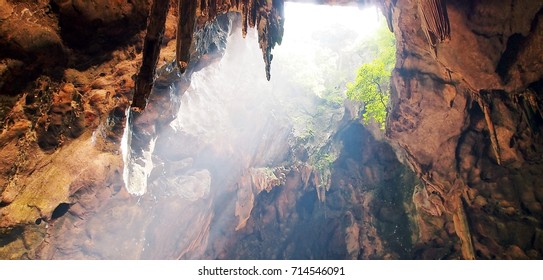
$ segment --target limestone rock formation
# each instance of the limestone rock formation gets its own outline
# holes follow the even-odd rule
[[[401,155],[424,182],[424,188],[416,190],[413,199],[419,210],[421,233],[419,241],[422,246],[423,257],[436,258],[431,251],[446,250],[460,251],[463,258],[540,258],[542,252],[536,247],[539,242],[536,233],[540,228],[541,204],[532,193],[542,188],[535,183],[534,170],[541,169],[541,159],[538,155],[542,144],[539,132],[542,123],[540,113],[542,68],[537,66],[541,60],[541,49],[535,51],[535,41],[541,33],[542,4],[537,1],[505,1],[447,1],[447,7],[450,24],[450,41],[435,44],[420,32],[421,18],[416,15],[422,1],[398,1],[393,8],[392,19],[398,44],[398,61],[393,76],[393,103],[388,123],[387,136],[396,144]],[[520,249],[523,253],[511,253]],[[508,239],[504,235],[515,236]]]
[[[58,10],[59,18],[59,23],[63,38],[67,44],[79,47],[89,47],[96,43],[104,45],[115,41],[120,42],[129,38],[134,35],[137,31],[145,26],[149,5],[148,0],[125,0],[117,1],[113,4],[111,1],[99,0],[86,1],[80,0],[53,0],[50,8]],[[132,28],[126,28],[126,26],[135,26]]]
[[[243,35],[246,36],[248,27],[257,29],[259,45],[262,51],[265,64],[266,79],[270,80],[270,71],[272,56],[271,51],[276,44],[280,44],[283,36],[284,12],[284,0],[256,1],[252,0],[230,1],[201,1],[179,0],[177,4],[178,12],[178,18],[176,42],[176,63],[180,73],[184,73],[189,66],[195,26],[202,28],[203,25],[214,20],[219,15],[229,12],[239,12],[242,17],[241,22]],[[143,62],[137,77],[132,109],[137,112],[144,110],[150,94],[165,27],[165,22],[169,8],[169,0],[158,0],[153,2],[150,14],[150,18],[145,39]]]
[[[337,137],[344,147],[332,169],[331,187],[324,202],[318,199],[313,182],[304,181],[304,167],[295,168],[286,173],[286,178],[268,192],[263,192],[255,196],[253,209],[243,227],[232,233],[211,237],[215,242],[209,246],[207,255],[230,259],[387,259],[413,258],[411,229],[410,220],[414,212],[413,207],[403,203],[409,197],[416,180],[415,176],[396,159],[394,152],[388,144],[377,140],[358,122],[350,122],[338,133]]]
[[[539,179],[543,168],[542,57],[543,2],[539,1],[494,1],[394,0],[372,1],[322,0],[325,4],[378,3],[397,39],[397,63],[392,78],[392,98],[384,141],[379,140],[359,123],[347,118],[328,139],[340,146],[338,158],[330,165],[328,186],[323,187],[316,167],[297,161],[305,154],[286,145],[291,128],[274,118],[264,119],[257,133],[262,138],[268,130],[278,131],[266,143],[249,147],[257,156],[241,152],[247,132],[232,133],[233,145],[208,131],[222,115],[199,111],[198,119],[185,118],[180,130],[170,125],[179,112],[179,101],[190,99],[196,109],[207,108],[213,98],[205,95],[205,82],[191,83],[192,76],[222,57],[229,32],[245,33],[249,27],[255,27],[268,74],[272,48],[281,42],[283,23],[283,1],[196,1],[194,30],[178,28],[179,3],[173,0],[164,18],[163,41],[156,45],[160,53],[150,70],[159,69],[159,80],[150,74],[148,81],[155,81],[148,107],[131,124],[135,154],[150,150],[150,142],[156,143],[152,153],[153,170],[146,176],[147,192],[142,196],[131,195],[124,184],[121,142],[143,57],[145,30],[150,1],[0,0],[0,116],[2,123],[0,138],[0,258],[5,259],[188,259],[192,258],[311,259],[541,259],[543,255],[543,190]],[[187,63],[184,75],[172,70],[178,58]],[[241,20],[225,14],[228,10],[241,13]],[[202,164],[212,156],[218,160],[209,165]],[[175,40],[178,33],[189,36]],[[198,96],[194,87],[203,88]]]

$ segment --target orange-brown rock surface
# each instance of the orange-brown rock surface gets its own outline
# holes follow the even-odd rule
[[[456,257],[469,258],[541,258],[540,238],[536,233],[540,230],[541,202],[535,194],[541,189],[535,175],[541,168],[541,117],[540,113],[542,69],[540,44],[542,3],[538,1],[448,1],[447,6],[451,32],[450,40],[432,45],[420,31],[421,22],[419,1],[398,1],[393,9],[392,20],[398,44],[398,61],[393,76],[393,102],[388,123],[387,136],[399,147],[398,151],[418,174],[424,184],[416,190],[413,199],[418,211],[420,232],[419,243],[424,258],[446,257],[445,251],[462,252]]]
[[[280,144],[289,128],[273,122],[262,125],[261,135],[269,128],[280,132],[267,143],[251,147],[258,156],[242,154],[239,147],[229,146],[207,134],[193,135],[167,126],[178,109],[169,102],[177,100],[159,85],[149,103],[154,104],[136,128],[145,131],[170,131],[155,141],[159,147],[180,146],[175,152],[164,148],[155,152],[156,168],[149,176],[149,191],[143,196],[132,196],[124,187],[120,143],[141,60],[146,19],[150,6],[148,1],[20,1],[0,0],[0,117],[3,125],[0,135],[0,259],[118,259],[195,258],[386,259],[409,258],[436,259],[541,259],[543,255],[543,189],[539,179],[543,168],[541,128],[543,124],[542,1],[387,1],[379,1],[397,39],[397,62],[392,79],[392,102],[387,123],[386,140],[393,146],[375,139],[361,124],[347,121],[334,139],[343,146],[330,171],[330,184],[323,188],[319,173],[306,163],[284,161],[289,147]],[[187,78],[180,83],[181,93],[190,88],[190,76],[219,58],[230,23],[257,27],[264,58],[269,68],[271,47],[280,41],[282,30],[282,5],[256,10],[243,1],[200,1],[197,29]],[[159,68],[176,58],[177,9],[174,3],[167,16]],[[241,11],[245,19],[228,18],[214,27],[202,23],[227,10]],[[432,3],[446,4],[447,16],[425,12]],[[209,167],[201,163],[212,155],[218,159]],[[352,1],[324,0],[319,2],[341,4]],[[224,4],[216,7],[201,6],[208,3]],[[275,21],[266,25],[273,10]],[[240,144],[247,134],[238,134]]]

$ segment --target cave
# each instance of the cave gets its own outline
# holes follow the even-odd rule
[[[0,0],[0,245],[0,259],[95,259],[344,260],[395,259],[502,260],[543,258],[543,187],[540,180],[543,169],[543,2],[537,0],[515,1],[378,0],[262,1],[240,0],[124,0],[114,1],[38,0]],[[360,52],[364,34],[374,27],[376,34],[389,34],[393,40],[391,69],[376,88],[386,95],[380,115],[371,115],[370,101],[353,100],[348,97],[358,76],[369,74],[356,69],[374,59]],[[353,21],[342,27],[339,18]],[[376,17],[377,24],[364,20]]]

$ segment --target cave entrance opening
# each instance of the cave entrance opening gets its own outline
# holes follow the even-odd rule
[[[338,103],[343,102],[347,98],[353,101],[350,105],[354,105],[351,112],[375,130],[384,129],[390,91],[390,76],[395,63],[395,53],[396,47],[394,35],[389,29],[385,19],[378,8],[374,6],[362,8],[355,6],[329,6],[287,2],[285,9],[285,32],[282,45],[274,50],[274,67],[284,67],[279,64],[294,64],[299,61],[304,60],[303,66],[294,71],[301,81],[293,81],[302,84],[313,83],[311,90],[320,97],[328,101],[332,100]]]
[[[211,22],[208,29],[216,33],[212,36],[201,36],[217,43],[219,49],[225,45],[223,56],[192,72],[186,88],[171,82],[162,85],[175,70],[171,63],[161,68],[149,104],[132,126],[133,131],[125,130],[124,145],[125,169],[123,175],[129,193],[140,196],[137,203],[146,210],[142,221],[134,222],[134,227],[141,227],[149,244],[144,253],[145,257],[160,258],[164,252],[153,249],[153,243],[164,244],[169,240],[191,240],[199,236],[208,236],[206,244],[226,244],[225,238],[238,238],[237,234],[255,219],[259,219],[257,207],[262,207],[266,199],[280,199],[282,191],[288,188],[294,189],[297,195],[312,194],[300,204],[315,204],[286,208],[293,213],[297,208],[307,212],[326,201],[326,193],[331,187],[332,168],[340,152],[334,137],[341,126],[358,118],[359,105],[346,100],[347,83],[354,80],[361,64],[373,58],[364,43],[386,23],[377,8],[359,9],[355,7],[324,6],[288,3],[285,8],[285,30],[282,46],[275,47],[270,82],[266,78],[257,32],[250,30],[244,39],[240,30],[229,31]],[[209,247],[204,253],[214,258],[222,253],[221,248]],[[176,243],[171,249],[182,251],[192,245]],[[228,14],[225,25],[235,26],[235,18]],[[160,233],[147,229],[148,224],[161,229]],[[296,176],[304,178],[296,183],[291,179]],[[175,102],[164,102],[175,95]],[[175,104],[179,110],[169,110]]]
[[[282,44],[274,49],[270,82],[266,79],[260,50],[254,42],[258,40],[256,31],[250,29],[245,39],[238,30],[230,33],[224,55],[219,62],[206,67],[192,74],[190,86],[183,95],[180,110],[171,126],[181,141],[198,142],[198,145],[191,145],[192,150],[181,153],[185,155],[201,150],[197,157],[191,157],[193,166],[197,165],[213,174],[209,166],[215,169],[262,169],[272,170],[301,162],[317,170],[320,178],[313,183],[319,192],[319,199],[324,200],[325,192],[329,187],[331,165],[339,155],[331,140],[342,122],[360,118],[361,102],[346,100],[347,84],[355,80],[359,66],[373,60],[377,52],[374,42],[377,34],[387,28],[385,19],[376,7],[360,8],[356,6],[329,6],[287,2],[285,6],[285,29]],[[171,146],[162,144],[158,139],[157,150]],[[171,155],[171,148],[167,148],[167,154]]]
[[[331,149],[329,141],[346,113],[352,115],[346,119],[357,118],[360,104],[345,102],[347,83],[355,80],[357,68],[374,55],[368,48],[368,43],[386,22],[376,7],[361,9],[356,6],[330,6],[299,3],[285,3],[285,30],[282,44],[274,49],[271,81],[266,81],[263,64],[256,31],[250,29],[245,39],[239,31],[218,33],[209,37],[214,42],[224,40],[226,45],[222,58],[190,74],[190,85],[182,95],[178,112],[172,122],[143,148],[131,161],[125,158],[125,180],[129,192],[138,195],[145,193],[149,184],[165,185],[152,180],[164,180],[152,177],[155,167],[166,168],[168,161],[191,160],[176,170],[194,169],[210,171],[209,165],[222,161],[213,157],[227,155],[228,160],[237,159],[234,163],[226,163],[222,166],[262,167],[269,168],[289,162],[298,161],[304,162],[326,173],[336,156]],[[176,69],[167,65],[158,71],[165,77]],[[207,30],[219,31],[225,28],[220,22]],[[181,89],[167,85],[164,89],[173,91]],[[233,27],[236,17],[227,17]],[[168,107],[156,114],[167,114]],[[144,133],[148,128],[140,128],[140,133]],[[148,135],[135,140],[149,139]],[[154,87],[161,91],[156,82]],[[206,174],[206,182],[211,182]],[[122,154],[128,154],[126,148]]]

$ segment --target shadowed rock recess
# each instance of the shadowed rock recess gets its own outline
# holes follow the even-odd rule
[[[247,79],[252,68],[227,68],[235,60],[254,64],[254,49],[249,48],[240,56],[233,56],[227,50],[244,43],[257,46],[262,82],[282,84],[270,77],[271,51],[282,42],[284,18],[282,0],[196,0],[192,31],[178,17],[185,14],[186,1],[170,1],[163,29],[158,31],[158,60],[146,79],[154,84],[142,112],[131,111],[137,77],[148,54],[144,46],[152,0],[87,1],[69,0],[0,0],[0,259],[543,259],[543,250],[543,34],[543,2],[537,0],[471,1],[419,0],[315,1],[319,4],[378,5],[396,39],[396,64],[391,77],[391,95],[384,135],[361,124],[349,101],[325,117],[315,115],[326,133],[311,132],[307,138],[293,137],[293,127],[284,120],[284,105],[263,106],[277,96],[241,97],[234,92],[260,80]],[[148,166],[139,183],[122,177],[139,171],[134,166]],[[319,152],[328,165],[311,159]],[[145,186],[135,195],[131,183]],[[243,120],[251,127],[235,126]],[[133,160],[126,162],[127,148]],[[240,100],[251,99],[250,107]],[[130,143],[122,145],[128,134]]]

